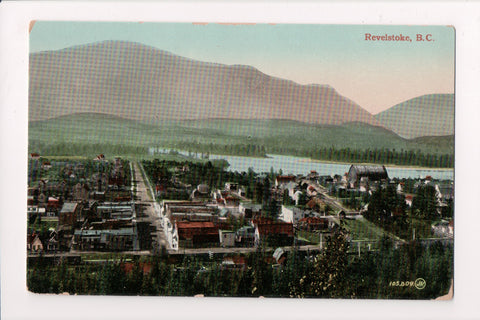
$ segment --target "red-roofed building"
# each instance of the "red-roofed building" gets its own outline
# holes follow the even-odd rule
[[[408,206],[411,207],[413,202],[414,195],[412,194],[405,194],[405,201]]]
[[[204,244],[215,244],[215,245],[219,243],[219,227],[212,222],[208,221],[195,222],[185,221],[176,221],[176,227],[179,239],[179,240],[184,242],[185,246],[196,246]]]
[[[326,230],[329,228],[330,222],[328,218],[312,217],[308,217],[306,218],[300,219],[298,223],[298,227],[302,230],[310,231],[319,230]]]
[[[293,224],[280,221],[275,221],[271,219],[265,218],[256,218],[252,223],[255,228],[255,243],[257,246],[263,243],[273,246],[291,245],[293,243],[294,235]]]
[[[62,205],[62,204],[58,198],[50,197],[48,197],[47,204],[47,211],[55,211],[60,209]]]
[[[125,262],[121,264],[121,267],[126,274],[130,274],[135,268],[135,264],[131,262]],[[148,274],[151,272],[152,268],[152,264],[150,263],[139,262],[139,268],[142,272],[144,274]]]
[[[296,178],[295,176],[291,175],[280,175],[276,177],[275,186],[277,187],[281,187],[279,186],[287,184],[291,182],[295,182]]]

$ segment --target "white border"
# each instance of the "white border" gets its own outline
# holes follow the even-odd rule
[[[477,167],[480,162],[479,130],[480,18],[480,3],[463,2],[428,1],[419,3],[409,2],[305,2],[301,3],[279,2],[191,2],[103,3],[83,2],[22,2],[1,2],[0,7],[0,208],[1,313],[3,319],[143,319],[171,317],[179,319],[221,319],[279,318],[284,319],[315,318],[344,319],[479,319],[480,315],[477,299],[480,285],[478,271],[479,251],[474,243],[479,225],[478,189],[475,185],[480,179]],[[455,255],[455,293],[453,301],[444,302],[422,301],[390,301],[251,299],[207,299],[150,297],[77,297],[36,295],[26,292],[25,275],[25,231],[26,225],[23,205],[26,201],[28,70],[28,21],[35,20],[80,20],[186,22],[267,22],[290,23],[431,25],[453,25],[456,29],[456,166]]]

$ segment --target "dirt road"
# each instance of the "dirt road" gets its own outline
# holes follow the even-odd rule
[[[141,217],[137,217],[137,222],[147,222],[151,224],[153,228],[151,235],[152,237],[152,252],[162,252],[168,248],[168,243],[167,243],[161,222],[159,212],[156,211],[155,206],[153,191],[151,187],[142,174],[141,165],[134,161],[133,165],[133,169],[136,185],[136,202],[137,206],[141,207],[143,212]]]

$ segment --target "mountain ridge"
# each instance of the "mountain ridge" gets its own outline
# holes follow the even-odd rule
[[[454,94],[427,94],[407,100],[379,113],[374,116],[383,126],[395,132],[401,136],[410,139],[421,137],[440,136],[454,135],[454,124],[455,98]]]
[[[252,66],[238,65],[227,65],[210,62],[205,62],[179,56],[144,44],[121,41],[106,41],[76,46],[54,51],[44,51],[30,54],[30,70],[29,117],[32,121],[45,119],[76,112],[95,112],[120,115],[126,118],[153,122],[163,119],[199,119],[213,117],[240,119],[288,119],[317,124],[338,124],[356,121],[380,125],[373,116],[350,99],[342,96],[331,86],[314,84],[302,85],[290,80],[269,76]]]

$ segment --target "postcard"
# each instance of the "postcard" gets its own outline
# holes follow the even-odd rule
[[[452,26],[199,23],[42,21],[30,23],[28,122],[27,272],[27,289],[34,293],[93,295],[302,298],[448,300],[453,298],[455,55],[455,30]]]

